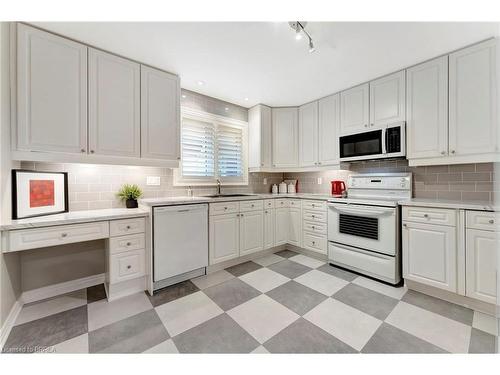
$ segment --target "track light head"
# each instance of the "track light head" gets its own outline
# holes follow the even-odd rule
[[[311,53],[315,52],[316,49],[315,48],[312,40],[310,37],[309,42],[309,53]]]

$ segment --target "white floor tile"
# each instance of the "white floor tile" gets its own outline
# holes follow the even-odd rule
[[[325,264],[325,262],[306,256],[302,254],[300,254],[289,258],[289,260],[294,261],[301,264],[311,268],[317,268]]]
[[[443,349],[453,353],[467,353],[470,339],[471,327],[418,307],[404,302],[399,302],[398,304],[385,321],[396,327],[442,348]]]
[[[497,329],[498,319],[493,316],[479,312],[480,311],[474,311],[473,321],[472,326],[477,329],[484,331],[493,335],[498,335],[498,327]]]
[[[382,321],[351,307],[333,299],[329,298],[323,302],[306,314],[304,318],[357,350],[361,350],[382,323]]]
[[[200,291],[156,307],[156,310],[167,330],[172,337],[200,324],[224,312],[210,298],[201,291]]]
[[[153,308],[148,298],[144,292],[143,292],[132,295],[109,302],[106,299],[95,302],[88,305],[88,326],[89,332],[118,321]]]
[[[22,324],[31,321],[71,309],[85,305],[87,302],[86,288],[73,292],[60,296],[23,306],[23,307],[16,321],[16,325]]]
[[[282,257],[275,254],[270,254],[252,261],[264,267],[266,267],[272,264],[276,263],[285,259],[285,258]]]
[[[265,347],[261,346],[258,347],[250,353],[257,354],[270,354],[270,353]]]
[[[174,354],[178,353],[178,351],[172,339],[169,339],[145,351],[144,353],[165,354]]]
[[[232,274],[224,270],[219,271],[202,276],[190,280],[200,289],[205,289],[212,286],[217,285],[230,279],[235,277]]]
[[[317,270],[312,270],[294,279],[296,282],[300,283],[325,295],[331,296],[339,290],[348,284],[348,282],[344,280]]]
[[[81,335],[66,341],[60,343],[54,346],[54,350],[53,353],[89,353],[88,333]]]
[[[267,268],[262,268],[255,271],[240,276],[240,279],[251,286],[263,293],[265,293],[291,280],[290,279],[282,275]]]
[[[388,296],[400,300],[408,290],[405,286],[398,287],[394,287],[375,280],[360,276],[351,282],[353,283],[371,290]]]
[[[228,311],[228,315],[232,318],[242,327],[255,338],[258,342],[263,343],[299,318],[298,315],[272,299],[266,295],[262,294]]]

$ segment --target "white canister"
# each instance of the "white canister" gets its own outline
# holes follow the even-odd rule
[[[289,194],[294,194],[296,193],[296,189],[294,184],[290,183],[288,186],[287,190]]]
[[[279,184],[279,194],[286,194],[287,192],[287,186],[285,182],[283,182]]]
[[[278,188],[277,184],[273,184],[272,187],[272,194],[278,194]]]

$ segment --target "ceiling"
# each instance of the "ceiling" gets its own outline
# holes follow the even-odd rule
[[[38,26],[104,49],[181,75],[181,87],[247,107],[260,103],[275,106],[299,105],[467,45],[500,34],[499,23],[443,23],[335,22],[312,22],[307,24],[306,29],[314,39],[316,52],[309,54],[306,37],[298,42],[287,22],[56,22],[37,22]]]

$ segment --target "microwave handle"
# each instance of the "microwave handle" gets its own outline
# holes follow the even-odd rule
[[[387,127],[384,127],[382,130],[382,152],[383,154],[387,154],[387,146],[388,136]]]

